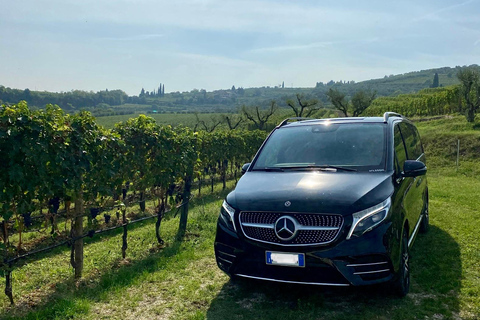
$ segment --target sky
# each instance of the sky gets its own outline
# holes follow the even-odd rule
[[[78,89],[89,91],[121,89],[131,95],[138,95],[142,87],[149,91],[157,88],[161,82],[165,85],[165,92],[228,89],[232,87],[256,87],[281,85],[283,81],[286,87],[314,87],[317,82],[340,81],[359,81],[437,67],[480,64],[480,0],[456,1],[439,0],[411,1],[342,1],[210,0],[43,0],[0,0],[0,85],[13,88],[60,92]]]

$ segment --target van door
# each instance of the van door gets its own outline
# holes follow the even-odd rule
[[[398,122],[394,127],[394,151],[395,155],[394,159],[395,175],[395,180],[397,184],[394,202],[394,206],[397,208],[402,208],[407,220],[409,221],[409,228],[408,232],[409,236],[413,231],[416,221],[412,222],[414,218],[414,214],[412,214],[412,207],[410,203],[410,190],[414,179],[410,177],[403,177],[403,169],[405,161],[408,159],[404,141]]]
[[[409,213],[412,225],[411,229],[416,227],[419,222],[424,202],[424,195],[426,188],[426,176],[419,176],[414,178],[406,199]],[[411,123],[403,122],[399,125],[406,149],[406,155],[408,160],[414,160],[425,161],[425,157],[418,133],[415,127]]]

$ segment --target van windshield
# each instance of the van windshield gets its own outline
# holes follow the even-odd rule
[[[385,133],[386,126],[382,123],[328,123],[326,124],[304,125],[281,128],[275,131],[270,137],[262,149],[254,164],[253,170],[275,170],[319,168],[354,171],[385,171],[385,153],[386,148]]]

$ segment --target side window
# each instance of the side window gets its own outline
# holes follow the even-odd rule
[[[407,160],[417,160],[423,153],[421,144],[418,133],[416,129],[412,124],[403,122],[399,126],[404,140],[407,152]]]
[[[394,130],[394,140],[395,162],[395,170],[397,175],[399,175],[403,170],[403,165],[407,158],[405,147],[402,136],[402,133],[401,133],[398,125],[395,125]]]
[[[414,134],[416,140],[415,149],[415,154],[418,155],[416,158],[417,159],[421,157],[424,153],[423,146],[420,139],[420,136],[416,127],[412,125],[409,125],[411,128]]]

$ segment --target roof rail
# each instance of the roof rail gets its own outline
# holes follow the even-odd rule
[[[404,116],[398,113],[392,112],[385,112],[383,116],[384,118],[384,122],[386,123],[390,117],[399,117],[403,118]]]
[[[314,118],[300,117],[289,117],[291,118],[287,118],[282,121],[278,126],[279,127],[286,125],[290,120],[295,120],[299,121],[304,120],[314,120]]]

